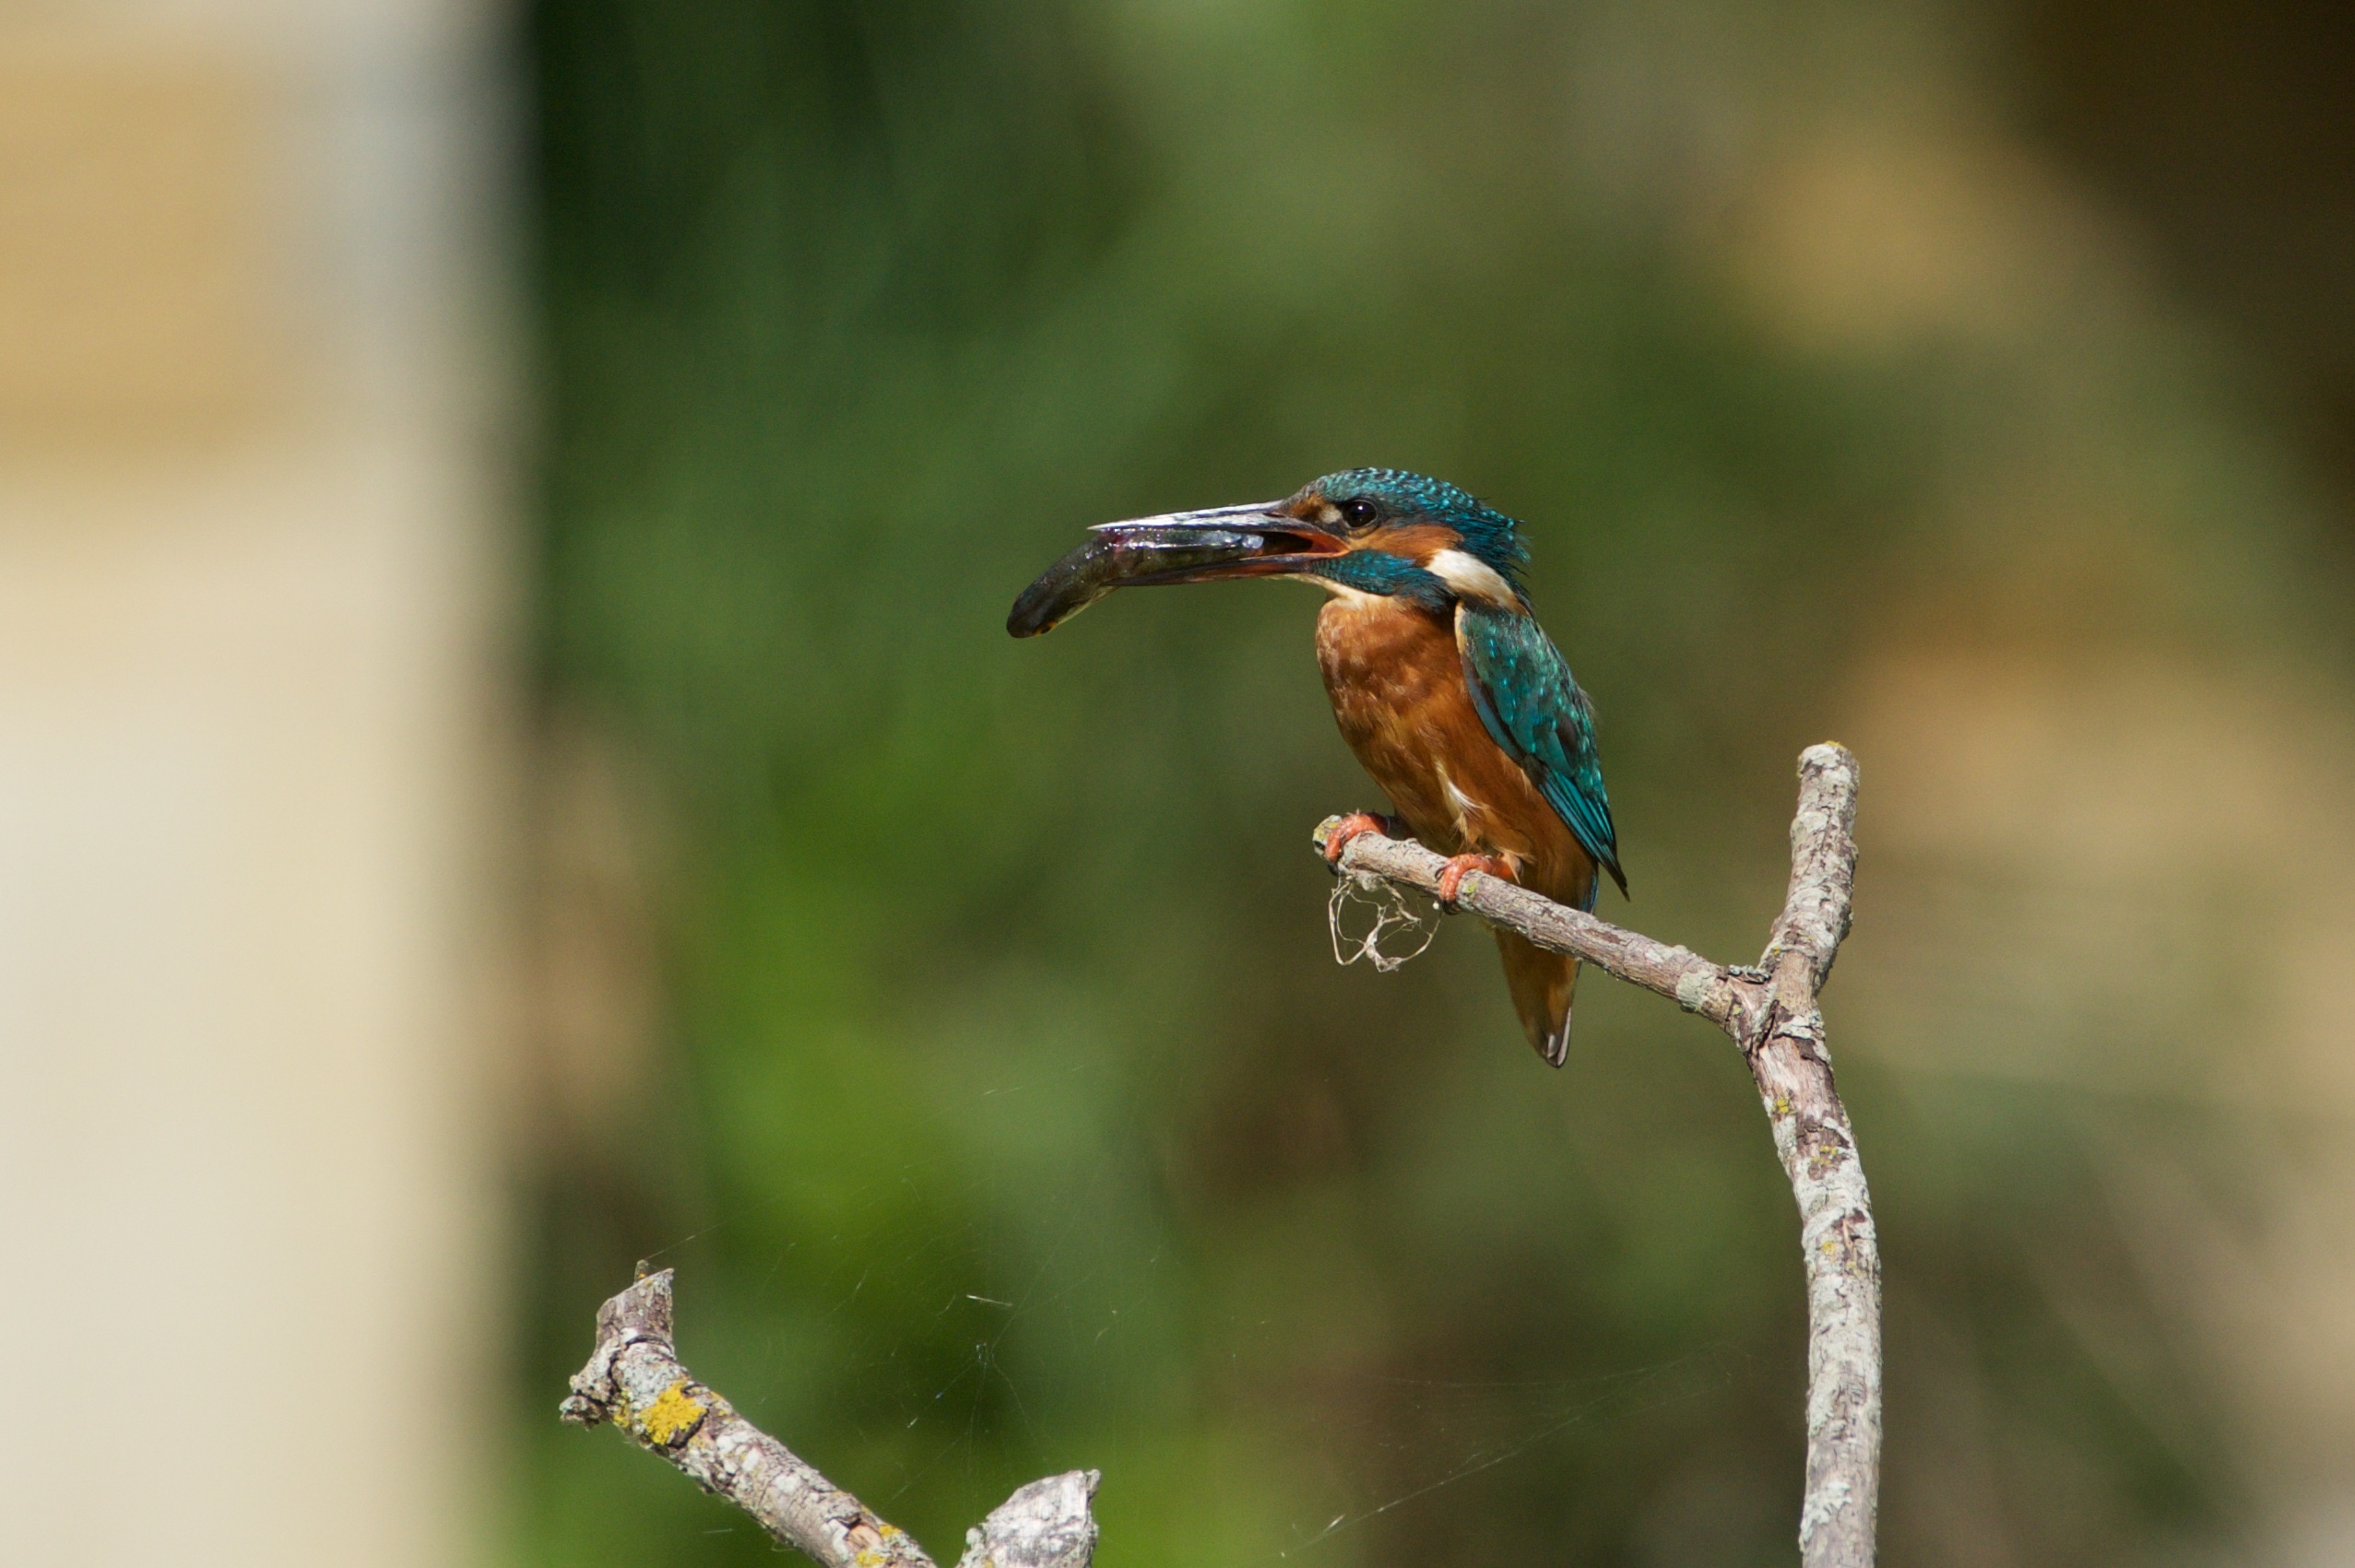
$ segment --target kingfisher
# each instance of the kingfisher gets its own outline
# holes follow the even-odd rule
[[[1391,818],[1355,811],[1330,832],[1323,853],[1335,866],[1351,839],[1368,831],[1411,835],[1449,858],[1438,891],[1442,908],[1454,909],[1465,877],[1475,872],[1509,878],[1557,902],[1592,911],[1603,872],[1627,891],[1596,744],[1592,707],[1560,652],[1535,619],[1523,580],[1530,555],[1519,523],[1452,484],[1404,470],[1365,466],[1324,476],[1281,501],[1176,513],[1103,525],[1025,592],[1008,620],[1014,636],[1038,635],[1115,588],[1266,577],[1297,579],[1325,591],[1315,634],[1319,665],[1343,738],[1394,808]],[[1510,996],[1532,1046],[1556,1067],[1567,1059],[1578,962],[1503,929],[1494,931]]]

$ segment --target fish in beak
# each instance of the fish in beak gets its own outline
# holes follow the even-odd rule
[[[1279,501],[1170,513],[1097,525],[1087,541],[1054,563],[1018,597],[1008,618],[1008,632],[1018,638],[1043,634],[1116,589],[1296,573],[1320,558],[1340,554],[1348,547],[1325,527],[1285,514]]]

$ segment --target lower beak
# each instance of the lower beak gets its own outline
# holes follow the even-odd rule
[[[1066,555],[1028,587],[1015,603],[1007,623],[1010,633],[1020,638],[1044,633],[1114,589],[1295,573],[1317,559],[1341,553],[1346,547],[1330,531],[1275,512],[1276,503],[1255,504],[1166,514],[1103,525],[1094,529],[1091,540]]]

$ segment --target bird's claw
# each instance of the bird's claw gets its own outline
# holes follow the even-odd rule
[[[1330,831],[1323,846],[1323,855],[1329,867],[1337,868],[1343,853],[1350,841],[1369,832],[1396,837],[1396,829],[1387,819],[1366,812],[1355,812],[1341,818]]]
[[[1498,877],[1507,880],[1513,880],[1510,867],[1499,858],[1476,855],[1461,855],[1449,858],[1438,880],[1436,897],[1441,908],[1451,913],[1457,909],[1462,883],[1465,877],[1475,872]]]

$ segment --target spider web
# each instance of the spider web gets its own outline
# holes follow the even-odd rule
[[[1328,922],[1335,961],[1345,967],[1364,959],[1380,973],[1391,973],[1428,949],[1440,925],[1437,901],[1366,872],[1344,872],[1337,876],[1328,903]],[[1384,950],[1384,942],[1413,943],[1412,948],[1391,953]]]
[[[849,1364],[793,1368],[809,1349],[790,1335],[770,1336],[762,1355],[782,1382],[807,1388],[813,1369],[822,1382],[887,1391],[846,1424],[869,1457],[897,1451],[908,1456],[898,1471],[854,1473],[796,1435],[793,1397],[757,1391],[739,1407],[887,1516],[951,1466],[976,1489],[999,1484],[1005,1443],[1074,1464],[1103,1465],[1073,1426],[1118,1426],[1138,1386],[1131,1326],[1171,1312],[1164,1298],[1187,1294],[1166,1232],[1126,1254],[1100,1246],[1107,1187],[1118,1183],[1119,1160],[1106,1149],[1064,1191],[1048,1225],[1016,1246],[990,1219],[963,1219],[929,1230],[910,1245],[905,1233],[835,1234],[822,1247],[790,1244],[772,1259],[759,1291],[824,1255],[822,1316],[847,1317],[884,1276],[890,1289],[932,1303],[931,1322],[955,1324],[967,1346],[949,1368],[917,1381],[903,1342]],[[1421,1506],[1442,1506],[1449,1488],[1532,1456],[1565,1434],[1720,1392],[1732,1378],[1722,1346],[1650,1363],[1580,1377],[1462,1379],[1328,1367],[1307,1397],[1293,1400],[1284,1387],[1228,1415],[1316,1459],[1288,1480],[1293,1516],[1265,1551],[1238,1561],[1330,1561],[1333,1542],[1376,1521]],[[1226,1321],[1221,1348],[1234,1363],[1279,1362],[1298,1346],[1282,1328]],[[870,1182],[916,1189],[969,1182],[972,1172],[953,1154],[909,1158]],[[1009,1342],[1026,1333],[1059,1340],[1053,1358],[1009,1353]],[[728,1229],[723,1220],[649,1256],[692,1250]],[[981,1090],[982,1100],[1019,1096],[1032,1082]],[[1008,1254],[1027,1256],[1015,1285],[1003,1283]],[[1069,1419],[1083,1405],[1093,1410],[1085,1423]]]

